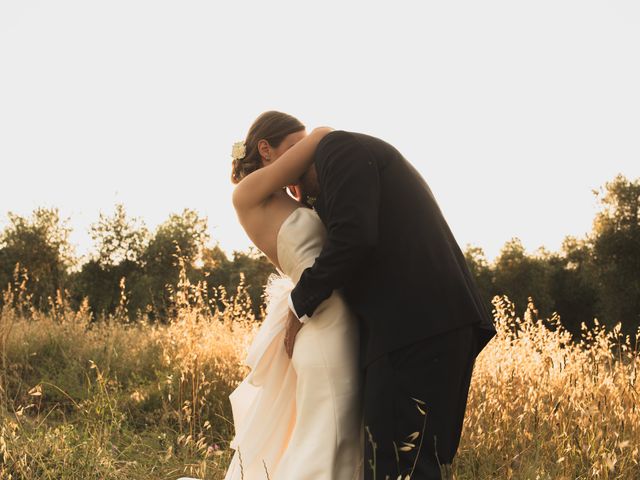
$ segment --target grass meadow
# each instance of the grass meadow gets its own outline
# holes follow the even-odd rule
[[[127,322],[125,294],[115,315],[94,320],[86,305],[73,311],[63,293],[51,301],[51,311],[45,315],[33,309],[23,279],[4,290],[4,306],[0,314],[0,479],[174,479],[185,475],[206,479],[222,479],[232,452],[227,448],[233,433],[228,395],[247,372],[241,361],[258,325],[251,312],[248,295],[242,284],[236,293],[218,289],[214,298],[207,297],[205,284],[191,285],[182,273],[180,283],[172,294],[175,306],[170,324],[152,324],[142,315],[134,322]],[[455,479],[640,479],[640,444],[639,337],[622,336],[618,326],[608,329],[586,318],[581,337],[572,339],[557,317],[537,320],[533,303],[521,319],[506,296],[493,299],[498,334],[478,357],[473,376],[462,440],[452,471]]]

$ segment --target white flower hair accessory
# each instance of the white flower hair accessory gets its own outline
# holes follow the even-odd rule
[[[246,146],[244,142],[240,141],[233,144],[231,155],[234,160],[238,160],[244,158],[246,154]]]

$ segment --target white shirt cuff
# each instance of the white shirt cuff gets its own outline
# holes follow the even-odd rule
[[[301,316],[302,317],[298,316],[298,315],[293,304],[291,294],[289,294],[288,299],[288,303],[290,310],[294,313],[301,323],[305,323],[309,318],[306,314]]]

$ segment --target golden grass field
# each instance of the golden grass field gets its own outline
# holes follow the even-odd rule
[[[86,306],[72,312],[63,294],[51,301],[54,309],[46,315],[33,310],[24,287],[6,288],[0,322],[0,479],[175,479],[183,475],[207,479],[221,479],[231,454],[227,447],[233,433],[228,395],[246,373],[241,359],[257,328],[243,286],[231,295],[219,289],[216,297],[226,305],[225,311],[212,310],[213,299],[206,297],[204,285],[190,285],[182,274],[180,286],[173,292],[176,308],[170,325],[151,325],[144,317],[133,323],[125,322],[126,297],[114,317],[93,321]],[[474,372],[461,444],[452,470],[455,479],[640,479],[640,400],[638,378],[640,367],[639,336],[622,338],[619,328],[584,327],[582,338],[572,342],[556,318],[536,321],[532,305],[522,319],[515,315],[513,305],[505,297],[494,299],[497,334],[478,357]]]

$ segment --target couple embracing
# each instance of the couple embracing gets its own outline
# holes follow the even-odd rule
[[[451,463],[458,447],[475,358],[495,333],[493,323],[460,250],[425,180],[397,149],[385,141],[366,134],[320,127],[308,133],[301,121],[283,112],[269,111],[256,118],[244,141],[233,146],[232,180],[236,185],[232,199],[237,215],[248,236],[279,270],[267,287],[267,312],[245,359],[252,370],[230,396],[236,433],[231,445],[235,451],[224,480],[274,480],[431,479],[441,479],[441,468]]]

